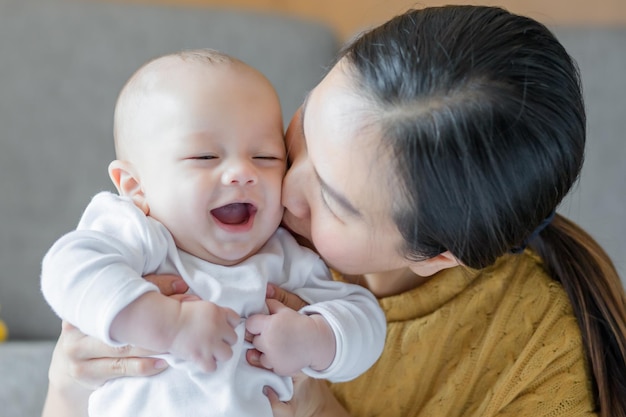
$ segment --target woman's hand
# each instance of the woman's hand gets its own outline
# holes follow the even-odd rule
[[[301,373],[293,377],[294,385],[294,393],[292,399],[286,402],[281,402],[275,392],[267,387],[264,391],[270,402],[274,417],[351,417],[348,413],[341,405],[334,396],[329,387],[327,381],[319,379],[313,379]]]
[[[278,286],[270,283],[267,287],[266,292],[266,299],[273,299],[278,301],[284,305],[292,309],[297,311],[309,304],[303,300],[298,296],[290,292],[285,290]]]
[[[107,345],[97,339],[87,336],[67,322],[63,322],[61,335],[53,353],[49,377],[51,383],[67,383],[78,382],[84,389],[92,391],[111,379],[123,376],[149,376],[160,372],[167,367],[167,363],[161,359],[142,357],[156,353],[142,349],[129,346],[115,348]]]
[[[149,376],[162,372],[168,365],[163,359],[142,357],[153,353],[142,349],[131,347],[114,348],[84,334],[68,323],[64,322],[60,336],[53,353],[49,370],[49,387],[42,417],[55,417],[61,415],[66,417],[87,416],[87,401],[91,392],[108,380],[123,376]],[[156,285],[162,293],[183,301],[198,298],[183,294],[188,290],[188,286],[180,277],[171,275],[152,275],[145,278]]]

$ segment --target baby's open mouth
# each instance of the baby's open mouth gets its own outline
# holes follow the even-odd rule
[[[211,210],[211,213],[219,222],[230,225],[239,225],[246,224],[250,218],[256,211],[256,207],[248,203],[233,203]]]

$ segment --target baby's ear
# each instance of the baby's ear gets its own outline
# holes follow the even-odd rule
[[[121,196],[130,197],[137,207],[139,207],[147,216],[149,213],[149,207],[142,188],[139,177],[134,166],[130,163],[119,160],[114,160],[109,164],[108,171],[111,179]]]

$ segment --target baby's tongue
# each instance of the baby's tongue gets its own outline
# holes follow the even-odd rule
[[[234,203],[212,210],[211,212],[213,216],[217,218],[221,222],[227,224],[241,224],[246,222],[249,217],[249,213],[248,208],[246,203]]]

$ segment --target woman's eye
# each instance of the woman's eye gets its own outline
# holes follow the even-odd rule
[[[218,157],[214,155],[200,155],[202,156],[197,156],[191,159],[202,160],[208,160],[217,159]]]
[[[277,160],[280,159],[274,156],[272,156],[266,155],[268,156],[256,156],[252,159],[270,160]]]
[[[328,202],[324,193],[323,189],[320,189],[320,198],[322,202],[322,203],[327,210],[334,217],[338,220],[341,221],[340,217],[337,215]]]

